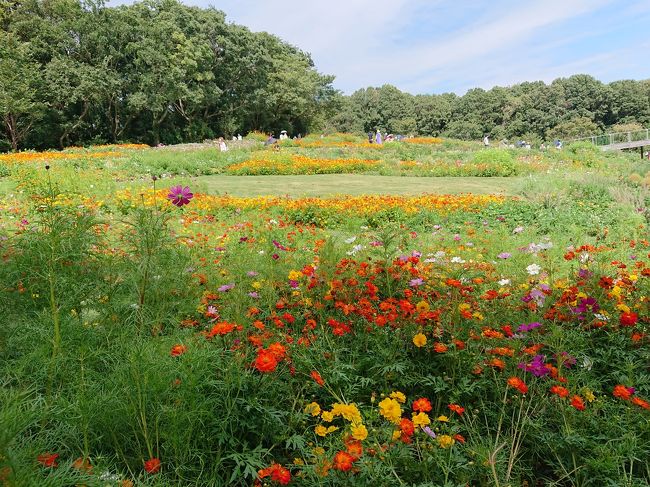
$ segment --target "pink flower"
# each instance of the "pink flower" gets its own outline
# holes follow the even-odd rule
[[[176,206],[181,207],[189,203],[194,196],[191,192],[189,187],[183,187],[180,185],[171,187],[167,196],[171,203]]]

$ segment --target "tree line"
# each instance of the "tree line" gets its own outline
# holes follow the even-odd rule
[[[498,139],[538,141],[587,136],[609,131],[626,131],[650,127],[650,81],[621,80],[605,84],[588,75],[581,74],[559,79],[547,84],[541,81],[526,82],[509,87],[495,87],[489,90],[473,88],[461,97],[451,93],[436,95],[410,95],[390,85],[358,90],[344,99],[339,111],[331,120],[334,130],[349,132],[366,132],[378,129],[389,133],[446,136],[463,139],[480,139],[486,134]]]
[[[136,142],[173,144],[255,131],[279,133],[283,128],[293,134],[322,130],[364,133],[378,129],[382,132],[478,139],[487,133],[496,138],[546,140],[598,133],[610,129],[650,127],[650,81],[623,80],[605,84],[587,75],[577,75],[547,83],[539,81],[489,89],[471,89],[463,97],[450,93],[435,95],[411,95],[389,85],[361,89],[346,97],[332,87],[333,76],[318,73],[310,55],[266,32],[255,33],[242,26],[227,22],[223,11],[185,6],[177,0],[148,0],[130,5],[106,7],[102,0],[0,0],[0,150],[32,148],[40,149],[97,143]]]

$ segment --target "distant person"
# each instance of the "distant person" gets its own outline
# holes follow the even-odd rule
[[[226,152],[228,151],[228,147],[226,144],[224,139],[220,137],[219,142],[219,147],[221,152]]]
[[[546,149],[546,147],[544,143],[541,143],[540,147],[539,148],[540,151],[545,151]]]
[[[486,134],[483,139],[483,143],[485,147],[489,147],[490,145],[489,136],[490,135]]]
[[[264,143],[265,146],[267,146],[275,144],[277,141],[278,140],[274,138],[274,134],[272,132]]]
[[[237,136],[237,140],[240,141],[244,140],[243,139],[241,134],[238,134]]]
[[[382,144],[382,137],[381,133],[379,129],[377,129],[376,133],[375,140],[377,144]]]
[[[373,142],[373,137],[374,135],[372,131],[369,131],[367,135],[368,135],[368,143],[372,144]]]
[[[287,140],[289,138],[286,130],[282,130],[280,134],[280,140]]]
[[[562,148],[562,141],[558,139],[556,139],[554,145],[555,143],[555,147],[557,150],[561,150]]]
[[[236,141],[237,139],[237,137],[233,135],[232,137],[232,141]]]

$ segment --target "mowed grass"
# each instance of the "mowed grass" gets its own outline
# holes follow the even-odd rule
[[[374,194],[416,195],[425,193],[442,194],[472,193],[479,194],[500,194],[513,195],[522,184],[522,178],[443,177],[411,177],[339,174],[328,174],[329,175],[283,176],[230,176],[222,175],[204,176],[183,180],[195,185],[196,190],[212,194],[230,194],[236,196],[282,195],[297,196],[325,196],[339,194],[348,194],[353,195]]]

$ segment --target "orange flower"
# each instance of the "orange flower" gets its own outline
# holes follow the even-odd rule
[[[37,460],[41,465],[47,468],[54,468],[58,467],[58,463],[56,461],[60,454],[43,453],[45,454],[38,455]]]
[[[632,312],[625,312],[621,314],[619,319],[621,326],[627,327],[631,327],[635,325],[638,319],[638,315],[636,313]]]
[[[267,351],[274,355],[277,361],[280,361],[284,359],[286,354],[286,347],[281,344],[278,342],[274,342],[267,347]]]
[[[632,403],[644,409],[649,410],[650,410],[650,404],[649,402],[637,397],[633,397],[631,400]]]
[[[264,349],[259,350],[253,366],[259,371],[263,373],[273,372],[276,368],[278,364],[276,357],[273,353]]]
[[[556,385],[555,385],[551,387],[550,392],[562,398],[566,398],[569,394],[569,390],[564,387]]]
[[[287,469],[276,463],[273,463],[270,467],[258,471],[258,478],[261,479],[270,476],[273,481],[277,482],[281,485],[287,485],[291,480],[291,474]]]
[[[403,435],[409,436],[413,435],[415,428],[413,422],[407,418],[402,418],[399,424],[399,428]]]
[[[455,404],[451,404],[447,407],[452,411],[455,412],[459,415],[461,415],[464,413],[465,409],[459,405]]]
[[[217,335],[221,335],[222,336],[227,334],[234,330],[235,326],[234,324],[226,322],[220,322],[215,324],[210,331],[206,336],[208,338],[212,338]]]
[[[438,353],[445,353],[447,350],[448,352],[448,347],[444,344],[440,342],[436,342],[433,347],[434,351]]]
[[[502,371],[504,370],[506,365],[504,361],[500,359],[496,358],[492,358],[487,364],[487,365],[501,370]]]
[[[432,409],[431,403],[430,403],[429,399],[425,398],[420,398],[416,400],[415,400],[412,405],[412,409],[415,411],[424,412],[430,412]]]
[[[516,389],[523,394],[526,394],[528,391],[528,387],[523,380],[517,377],[510,377],[507,382],[509,386],[510,386]]]
[[[585,405],[584,401],[580,396],[576,395],[574,395],[571,400],[571,406],[580,411],[584,411],[585,409]]]
[[[320,386],[324,386],[325,383],[318,371],[314,370],[310,372],[310,374],[314,381]]]
[[[172,357],[176,357],[181,355],[187,351],[187,347],[183,345],[179,344],[175,345],[171,348],[170,354]]]
[[[363,447],[361,441],[356,440],[352,439],[349,439],[345,442],[346,444],[347,453],[350,454],[354,461],[358,460],[362,456],[363,452]]]
[[[613,394],[616,397],[625,400],[630,400],[634,392],[634,389],[626,386],[622,385],[619,384],[614,387]]]
[[[465,438],[461,435],[460,434],[456,434],[454,437],[455,440],[462,444],[464,444],[466,442]]]
[[[82,471],[84,471],[88,473],[91,473],[93,468],[88,459],[85,459],[81,457],[79,457],[72,463],[72,467],[77,470]]]
[[[344,451],[340,451],[335,454],[333,461],[333,468],[337,470],[344,471],[344,472],[349,471],[352,467],[355,460],[348,452]]]
[[[161,468],[161,461],[157,458],[152,458],[144,462],[144,468],[146,472],[150,474],[154,474],[159,472]]]

